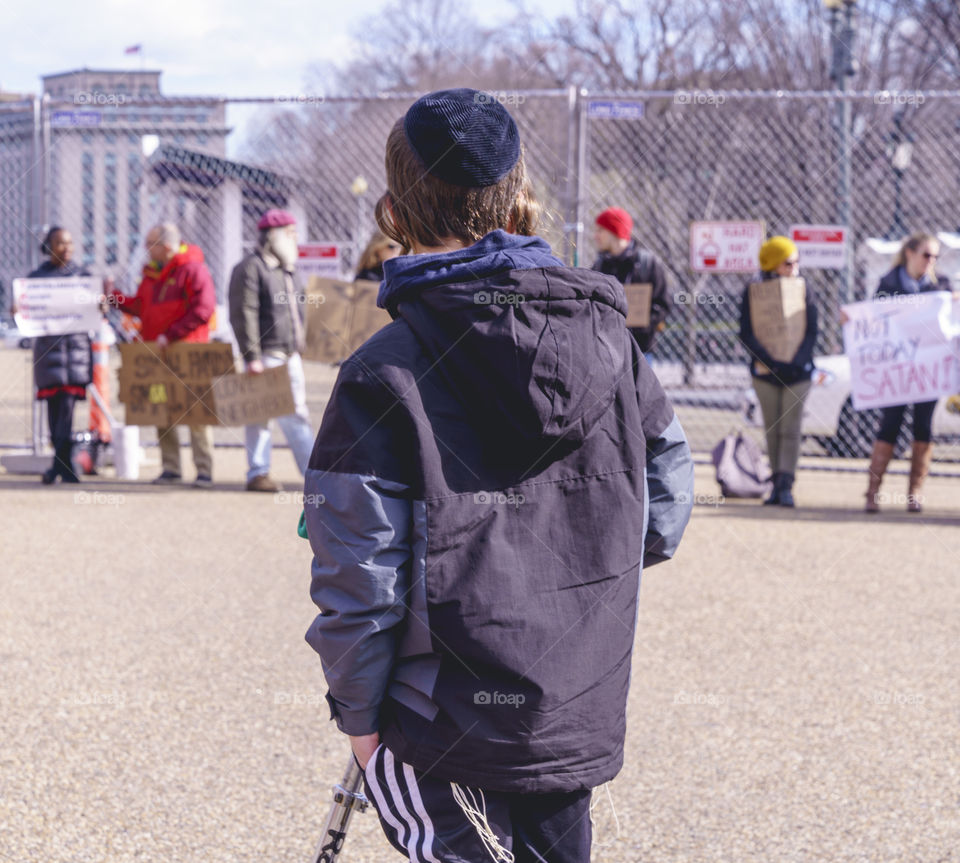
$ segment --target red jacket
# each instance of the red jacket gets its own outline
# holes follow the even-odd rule
[[[209,342],[209,323],[216,310],[216,298],[212,278],[205,264],[202,250],[197,246],[183,244],[175,256],[160,271],[152,261],[144,267],[142,280],[135,296],[128,297],[115,291],[111,293],[112,300],[123,312],[140,317],[142,324],[141,335],[144,341],[153,341],[162,333],[171,341]]]

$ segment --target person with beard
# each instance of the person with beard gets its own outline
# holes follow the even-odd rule
[[[229,290],[230,320],[248,373],[260,375],[265,369],[287,365],[296,412],[277,418],[301,474],[306,470],[313,444],[313,432],[306,403],[306,391],[301,352],[304,346],[303,295],[295,276],[298,248],[295,218],[289,212],[271,208],[258,221],[258,248],[236,265],[231,276]],[[272,445],[269,422],[245,426],[245,440],[248,463],[247,491],[276,492],[282,489],[269,475]]]
[[[76,402],[85,398],[86,386],[92,381],[92,359],[90,338],[85,332],[36,337],[33,344],[33,364],[38,400],[46,400],[51,441],[55,452],[53,463],[42,475],[42,482],[48,486],[60,479],[65,483],[76,483],[80,481],[72,460],[73,439],[72,434],[73,415]],[[87,271],[76,266],[72,260],[74,246],[70,232],[60,226],[54,226],[47,232],[40,250],[50,257],[40,267],[29,274],[28,279],[62,278],[90,275]]]
[[[652,290],[649,326],[641,328],[631,327],[630,331],[648,360],[652,359],[652,351],[658,335],[665,327],[665,321],[670,309],[666,273],[660,260],[650,251],[641,247],[638,241],[632,237],[633,221],[631,215],[621,208],[610,207],[596,217],[595,242],[599,254],[591,269],[614,276],[621,284],[651,284]]]
[[[313,554],[311,596],[320,610],[306,637],[320,655],[333,719],[349,739],[386,836],[398,851],[416,861],[532,860],[585,863],[591,858],[591,789],[613,778],[622,767],[629,679],[641,569],[673,557],[691,512],[694,466],[682,428],[666,395],[627,329],[624,291],[612,276],[564,266],[535,233],[538,208],[530,195],[517,125],[504,106],[473,89],[434,92],[417,100],[387,135],[386,192],[376,206],[378,224],[409,254],[386,260],[378,302],[394,318],[343,362],[322,421],[305,479],[305,523]]]
[[[182,243],[179,228],[171,223],[162,223],[151,228],[146,235],[145,243],[149,257],[136,295],[129,297],[115,290],[110,292],[109,301],[123,312],[141,318],[141,339],[146,342],[155,342],[161,351],[172,341],[209,342],[210,322],[216,310],[216,296],[212,277],[204,262],[203,252],[198,246]],[[197,473],[194,486],[198,488],[212,487],[213,443],[212,427],[208,425],[189,426],[194,463]],[[182,481],[180,447],[177,425],[157,428],[158,440],[161,452],[162,472],[153,482],[157,484],[174,484]]]

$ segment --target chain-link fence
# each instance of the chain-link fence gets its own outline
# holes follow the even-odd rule
[[[807,407],[805,452],[811,455],[865,455],[876,428],[876,415],[854,412],[849,397],[849,368],[840,355],[839,304],[869,297],[889,262],[882,244],[867,244],[869,238],[894,240],[911,230],[957,231],[955,203],[960,197],[960,92],[852,94],[693,91],[592,94],[569,90],[490,92],[486,97],[504,102],[519,124],[530,177],[547,214],[541,233],[568,264],[588,266],[594,261],[593,218],[607,206],[621,206],[633,214],[636,238],[660,257],[670,277],[673,308],[655,350],[654,367],[676,404],[696,450],[704,452],[733,427],[760,417],[752,402],[746,355],[738,339],[740,297],[751,274],[698,274],[690,266],[690,222],[701,220],[761,220],[769,234],[786,232],[793,224],[848,224],[851,247],[849,270],[807,269],[802,273],[819,308],[818,371]],[[373,206],[385,187],[383,158],[386,136],[416,96],[393,95],[362,98],[219,99],[146,97],[98,92],[65,100],[0,103],[0,280],[6,285],[38,264],[41,231],[49,224],[64,224],[75,236],[78,262],[133,292],[146,257],[142,239],[150,225],[162,220],[177,221],[185,237],[203,248],[222,303],[231,268],[253,244],[257,217],[268,207],[286,207],[298,215],[303,241],[336,246],[344,275],[349,275],[373,229]],[[933,421],[939,459],[960,459],[960,416],[939,405]],[[945,238],[940,270],[951,278],[960,275],[960,244]]]

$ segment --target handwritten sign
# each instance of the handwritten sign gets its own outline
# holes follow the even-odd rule
[[[302,353],[304,359],[330,363],[344,360],[372,335],[391,321],[390,315],[375,305],[380,284],[370,281],[347,282],[313,277],[309,281],[305,298],[306,307],[305,324],[305,347]]]
[[[17,308],[15,319],[21,334],[30,337],[99,331],[103,315],[99,307],[99,297],[102,292],[102,279],[90,277],[14,279],[12,283],[15,303]]]
[[[212,386],[214,380],[233,371],[233,357],[231,345],[224,343],[202,343],[174,342],[161,351],[155,343],[138,342],[119,345],[121,359],[119,399],[125,406],[125,424],[130,425],[220,425],[215,408]]]
[[[294,413],[295,407],[287,365],[266,369],[260,374],[228,374],[213,380],[212,387],[217,416],[222,425],[235,426],[264,423],[272,417],[283,416]]]
[[[755,337],[771,356],[780,363],[793,361],[806,333],[806,288],[803,278],[779,278],[760,282],[750,283],[749,288],[750,317]]]
[[[899,296],[842,306],[848,318],[843,327],[845,351],[850,360],[853,405],[858,410],[938,400],[942,396],[960,392],[960,309],[949,292],[931,292],[920,294]]]
[[[628,283],[624,285],[627,302],[627,309],[626,326],[632,328],[649,328],[652,299],[652,284],[646,283]]]

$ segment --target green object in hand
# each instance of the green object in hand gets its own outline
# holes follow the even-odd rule
[[[305,511],[302,511],[300,517],[299,522],[297,528],[297,532],[299,536],[305,539],[309,539],[306,527]]]

